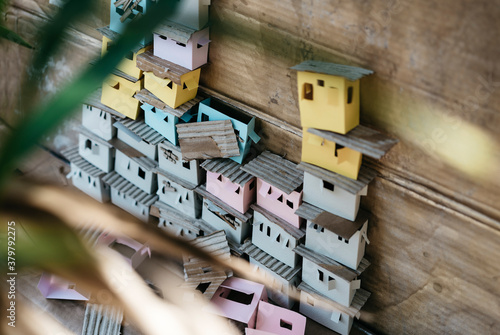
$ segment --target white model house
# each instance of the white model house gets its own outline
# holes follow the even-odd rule
[[[355,221],[351,221],[335,215],[323,210],[308,203],[303,202],[296,213],[300,216],[307,220],[306,229],[306,239],[305,246],[311,250],[324,255],[352,269],[357,269],[364,256],[366,243],[370,243],[367,236],[368,222],[369,214],[362,209],[358,213]]]
[[[157,163],[134,149],[119,141],[115,141],[116,154],[115,163],[115,171],[142,190],[149,194],[156,192],[157,188],[157,177],[156,173]]]
[[[102,93],[101,88],[90,95],[85,101],[82,107],[82,125],[89,130],[101,138],[108,141],[109,140],[116,136],[116,128],[113,127],[113,123],[115,122],[115,118],[124,118],[125,116],[118,112],[106,106],[99,101]]]
[[[113,170],[114,164],[115,152],[113,146],[107,141],[101,138],[82,126],[78,127],[79,135],[79,153],[84,159],[105,172],[109,172]]]
[[[103,182],[109,185],[111,189],[111,202],[115,205],[130,213],[145,222],[148,222],[150,218],[149,214],[150,210],[150,206],[158,200],[158,196],[155,194],[149,194],[140,189],[136,186],[125,179],[115,171],[114,171],[103,177]]]
[[[78,147],[73,147],[61,152],[70,162],[71,171],[67,177],[72,179],[73,185],[88,195],[101,202],[108,202],[110,199],[110,190],[107,184],[103,183],[102,178],[106,173],[84,159],[78,154]]]
[[[370,295],[370,293],[360,288],[353,299],[351,306],[347,308],[331,300],[327,297],[304,282],[303,282],[297,287],[300,291],[300,313],[330,329],[342,335],[348,335],[351,329],[354,317],[359,318],[359,311],[366,302]]]
[[[200,166],[200,160],[183,160],[181,150],[179,146],[175,146],[167,141],[162,141],[158,146],[158,156],[159,168],[166,171],[175,176],[192,184],[198,185],[202,184],[204,180],[205,172]]]
[[[117,134],[117,138],[131,147],[135,149],[151,159],[152,160],[157,160],[157,145],[163,141],[164,141],[164,137],[145,123],[143,119],[139,120],[126,119],[118,121],[113,124],[118,129]]]
[[[211,227],[204,225],[203,221],[199,220],[187,215],[173,207],[170,206],[161,201],[158,201],[152,205],[150,209],[150,215],[157,217],[159,220],[157,224],[159,228],[183,239],[188,240],[192,240],[200,236],[203,236],[213,231]]]
[[[253,227],[252,232],[252,243],[275,258],[288,266],[293,268],[300,264],[300,257],[293,251],[305,235],[304,231],[297,228],[257,204],[253,204],[251,207],[254,211]]]
[[[295,301],[290,295],[298,292],[296,288],[300,282],[300,278],[301,266],[291,267],[278,260],[256,246],[251,241],[247,240],[241,249],[249,256],[249,262],[256,267],[256,271],[260,271],[262,275],[272,281],[276,287],[267,289],[269,299],[270,299],[278,305],[286,308],[290,308],[294,305]]]

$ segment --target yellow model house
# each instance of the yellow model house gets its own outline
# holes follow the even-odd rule
[[[308,132],[308,129],[304,128],[303,130],[302,153],[302,161],[308,163],[312,164],[337,173],[352,179],[357,179],[362,160],[362,153],[347,147],[342,146],[337,143],[326,139],[320,136]]]
[[[312,128],[333,131],[344,135],[359,124],[359,100],[360,96],[359,89],[359,80],[366,75],[372,74],[372,71],[356,67],[318,61],[307,60],[291,68],[297,71],[298,94],[301,123],[302,128]]]
[[[128,75],[136,79],[140,79],[142,77],[143,71],[136,66],[137,56],[144,52],[148,50],[152,50],[152,44],[145,46],[139,46],[128,53],[125,57],[118,65],[116,69],[123,72]],[[109,51],[112,47],[113,41],[117,39],[119,35],[115,32],[109,29],[109,27],[106,27],[98,29],[101,33],[103,35],[101,53],[101,57]]]
[[[136,92],[140,91],[143,87],[143,83],[142,79],[134,83],[126,79],[113,74],[112,74],[103,82],[101,102],[105,105],[121,113],[130,118],[135,120],[138,116],[140,110],[139,105],[139,101],[133,97]]]
[[[144,71],[144,87],[171,108],[176,108],[190,100],[196,97],[200,78],[201,69],[199,68],[192,71],[178,65],[165,60],[153,55],[152,51],[147,51],[137,56],[137,67]]]

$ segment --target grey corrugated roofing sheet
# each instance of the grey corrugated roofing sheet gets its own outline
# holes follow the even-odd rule
[[[83,126],[81,125],[80,124],[77,128],[77,132],[78,131],[83,135],[104,146],[109,148],[114,147],[109,142],[100,137]]]
[[[106,27],[98,28],[97,27],[97,31],[98,31],[104,36],[105,36],[111,40],[114,41],[118,40],[118,39],[120,36],[120,34],[115,32],[112,30],[111,30],[109,26],[104,26]],[[138,52],[141,49],[145,47],[145,45],[139,44],[136,47],[131,50],[134,53]]]
[[[190,243],[195,246],[200,248],[214,256],[215,256],[227,261],[230,259],[230,250],[225,232],[223,230],[219,230],[208,235],[194,239]],[[190,260],[193,261],[197,258]]]
[[[374,179],[377,174],[376,171],[363,165],[362,165],[360,170],[358,174],[358,179],[356,180],[346,177],[336,173],[314,165],[305,162],[301,162],[298,166],[298,168],[315,176],[321,179],[329,182],[353,194],[357,194],[359,192]]]
[[[79,155],[79,150],[78,146],[74,146],[76,147],[71,147],[62,151],[61,150],[61,154],[69,160],[72,164],[76,165],[79,169],[93,177],[97,178],[105,174],[105,172],[92,164]]]
[[[192,159],[226,158],[240,155],[237,139],[230,119],[221,121],[212,121],[191,123],[179,124],[176,126],[183,158],[187,160]],[[213,148],[213,144],[217,147],[218,151]]]
[[[160,218],[164,219],[171,222],[184,227],[193,231],[197,234],[201,231],[200,227],[194,224],[197,219],[188,216],[174,208],[168,205],[163,202],[158,200],[152,206],[151,204],[150,215]]]
[[[186,44],[194,33],[196,32],[196,30],[167,20],[158,25],[156,27],[153,31],[154,33],[165,36],[178,42]]]
[[[290,194],[300,186],[303,184],[303,172],[298,169],[296,164],[268,151],[264,151],[258,156],[242,167],[243,170],[253,175],[278,188],[285,193]]]
[[[123,320],[123,311],[117,307],[97,304],[88,303],[85,312],[83,325],[81,335],[93,335],[97,334],[102,335],[119,335],[121,331],[121,324]]]
[[[155,171],[156,173],[164,176],[168,179],[180,185],[186,189],[191,190],[195,189],[198,185],[189,182],[174,175],[165,170],[160,168],[156,168]]]
[[[294,238],[298,240],[305,236],[305,232],[301,229],[297,228],[269,211],[260,206],[255,203],[250,206],[253,210],[258,212],[265,216],[269,220],[279,226]]]
[[[102,88],[100,88],[90,94],[83,102],[85,104],[98,108],[115,116],[121,118],[125,118],[125,115],[103,104],[102,104],[101,100],[102,92]]]
[[[204,185],[200,185],[194,190],[200,195],[208,200],[221,209],[237,218],[243,222],[246,222],[252,218],[252,214],[251,211],[247,211],[244,215],[224,202],[212,194],[207,191]]]
[[[103,177],[103,182],[107,183],[112,188],[118,191],[123,193],[132,199],[136,200],[139,203],[147,207],[151,206],[154,203],[159,199],[158,195],[154,194],[149,194],[140,189],[132,183],[128,181],[120,175],[115,171],[112,171]]]
[[[214,159],[206,160],[200,165],[206,170],[214,173],[218,173],[229,179],[233,183],[239,184],[240,186],[244,186],[248,182],[254,178],[254,176],[241,169],[241,165],[231,159],[223,158]]]
[[[199,95],[178,107],[174,109],[167,105],[146,89],[142,89],[142,90],[136,93],[133,97],[141,102],[149,104],[156,108],[171,114],[179,118],[181,118],[184,114],[190,110],[205,98]]]
[[[121,120],[114,123],[114,126],[119,129],[123,129],[117,125],[121,125],[140,138],[147,143],[152,145],[156,145],[161,142],[165,140],[165,139],[162,135],[145,123],[143,119],[134,120],[127,118],[128,119]]]
[[[116,144],[120,143],[120,146],[116,145],[115,148],[118,151],[122,153],[135,162],[147,171],[150,172],[155,172],[158,165],[158,163],[150,158],[146,156],[141,155],[137,155],[138,151],[132,148],[126,144],[121,141],[117,140],[112,142]]]
[[[344,135],[329,131],[310,128],[309,127],[308,132],[325,139],[350,148],[370,157],[377,159],[379,159],[389,151],[394,145],[398,143],[397,139],[388,136],[374,129],[359,125]]]
[[[137,67],[142,70],[146,72],[152,72],[157,77],[163,79],[168,79],[174,82],[175,84],[180,85],[182,84],[181,80],[181,76],[192,71],[188,69],[176,64],[160,58],[154,55],[152,51],[148,50],[149,51],[144,52],[137,56]]]
[[[348,308],[332,300],[316,290],[303,281],[298,287],[298,289],[314,296],[317,298],[324,300],[328,303],[337,307],[339,311],[345,313],[350,316],[359,318],[360,310],[364,305],[368,299],[370,297],[371,293],[361,288],[357,290],[354,296],[350,307]]]
[[[369,213],[362,209],[359,210],[357,215],[355,221],[351,221],[336,215],[305,202],[303,202],[296,211],[295,214],[307,220],[311,221],[311,224],[318,224],[322,227],[348,240],[352,237],[356,231],[358,231],[369,218]],[[318,220],[319,217],[322,220]]]
[[[363,77],[368,75],[373,74],[373,71],[357,67],[326,62],[310,60],[305,61],[290,68],[299,71],[303,71],[319,73],[337,76],[340,76],[352,81],[355,81]]]
[[[287,281],[291,281],[297,274],[301,270],[300,266],[293,268],[283,263],[270,255],[256,246],[252,244],[250,240],[247,240],[242,247],[243,251],[260,264],[267,268],[272,272],[281,277]]]
[[[349,268],[335,261],[324,255],[318,253],[307,248],[302,244],[293,249],[297,254],[307,259],[316,264],[320,267],[340,277],[349,282],[354,281],[360,273]]]

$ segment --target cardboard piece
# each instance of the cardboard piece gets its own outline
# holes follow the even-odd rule
[[[252,243],[261,249],[285,264],[293,268],[299,265],[300,257],[293,251],[306,234],[303,231],[295,227],[258,205],[254,203],[251,207],[254,211],[252,235]]]
[[[102,90],[101,102],[105,105],[134,120],[138,117],[140,109],[139,108],[139,101],[133,98],[135,93],[143,88],[143,81],[142,79],[134,83],[111,73],[103,83]]]
[[[151,51],[147,51],[137,57],[137,67],[144,71],[144,87],[159,99],[172,108],[176,108],[190,100],[195,98],[197,94],[200,76],[200,69],[190,70],[176,64],[169,62],[154,55]]]
[[[154,30],[154,55],[161,58],[191,70],[198,68],[207,63],[209,43],[209,27],[198,31],[168,21],[158,26]]]
[[[129,146],[135,149],[152,160],[157,160],[157,145],[163,141],[164,137],[145,123],[143,119],[134,120],[126,119],[115,122],[113,126],[118,129],[117,134],[117,138]]]
[[[197,121],[199,122],[212,121],[217,121],[230,120],[237,138],[237,142],[239,149],[239,154],[230,158],[240,164],[241,164],[246,156],[249,152],[251,147],[251,142],[257,143],[261,138],[255,133],[255,117],[251,117],[240,110],[226,104],[219,100],[212,98],[208,98],[200,102]]]
[[[260,301],[267,301],[267,294],[264,285],[252,282],[241,278],[232,277],[225,280],[212,297],[211,301],[217,308],[217,314],[235,321],[240,322],[246,325],[250,328],[255,328],[257,312],[257,308]]]
[[[115,151],[112,145],[107,141],[99,137],[92,132],[82,126],[78,127],[79,135],[79,155],[96,167],[105,172],[109,172],[113,170],[114,165]]]
[[[251,203],[255,202],[256,181],[254,177],[245,171],[241,170],[240,165],[232,160],[223,158],[219,159],[206,160],[201,166],[207,171],[207,176],[206,187],[207,191],[211,193],[241,213],[246,213],[249,209]]]
[[[80,289],[77,284],[71,282],[58,276],[44,272],[43,272],[37,286],[39,290],[45,298],[50,299],[75,300],[79,300],[86,301],[90,299],[90,292]]]
[[[199,159],[222,158],[237,156],[240,154],[236,137],[230,120],[223,121],[214,121],[180,124],[176,125],[183,159],[186,160]]]
[[[148,10],[154,10],[154,6],[157,1],[155,0],[145,0],[117,1],[111,0],[110,9],[110,29],[117,33],[122,33],[124,30],[127,24],[134,20],[138,17],[145,14]],[[139,42],[144,46],[152,41],[152,34],[148,34]]]
[[[72,179],[73,185],[88,195],[101,202],[108,202],[110,199],[110,191],[109,186],[103,183],[102,178],[105,174],[105,172],[91,164],[80,156],[78,152],[78,147],[71,147],[61,152],[70,162],[70,166],[71,170],[67,177]]]
[[[362,77],[373,73],[372,71],[350,66],[317,61],[308,60],[291,68],[297,71],[297,77],[299,104],[302,128],[312,128],[328,130],[342,134],[345,134],[359,124],[359,81]]]
[[[163,170],[168,171],[173,175],[192,184],[199,185],[203,183],[205,175],[204,171],[200,166],[200,161],[195,159],[187,161],[182,159],[182,155],[180,147],[173,145],[167,141],[158,144],[159,168]]]
[[[299,208],[296,213],[307,220],[306,229],[306,239],[305,246],[310,249],[316,252],[324,255],[352,269],[357,269],[361,262],[364,256],[366,243],[369,243],[367,236],[368,222],[369,214],[362,209],[358,214],[355,221],[350,221],[325,211],[319,208],[304,202]]]
[[[116,136],[116,129],[111,125],[114,123],[114,119],[110,113],[88,104],[82,104],[82,125],[89,130],[98,136],[105,140],[109,140]]]
[[[258,330],[268,331],[278,335],[304,335],[306,326],[306,317],[303,316],[296,312],[261,301],[258,307],[256,327],[254,327]]]
[[[290,224],[298,228],[302,225],[303,219],[296,215],[295,212],[302,202],[302,193],[303,173],[297,169],[297,165],[275,154],[265,151],[242,167],[243,170],[257,177],[257,204],[267,210],[286,221]]]
[[[97,240],[97,243],[107,246],[112,249],[116,251],[122,255],[125,260],[130,264],[132,268],[136,269],[147,257],[151,257],[151,252],[149,247],[147,244],[143,244],[132,239],[124,236],[117,237],[105,232],[101,234]]]

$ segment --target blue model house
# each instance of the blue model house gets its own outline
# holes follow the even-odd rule
[[[141,15],[145,14],[149,10],[156,4],[157,0],[136,0],[132,1],[120,0],[116,1],[112,0],[110,2],[110,29],[117,33],[122,33],[124,30],[126,25]],[[152,34],[148,34],[139,42],[144,45],[145,45],[151,42],[153,37]]]
[[[255,132],[255,118],[249,116],[241,111],[227,105],[220,101],[213,98],[208,98],[200,102],[199,107],[197,122],[214,121],[230,120],[234,129],[238,141],[238,145],[240,152],[240,156],[229,157],[233,160],[241,164],[248,153],[250,149],[252,141],[256,143],[261,139]]]

